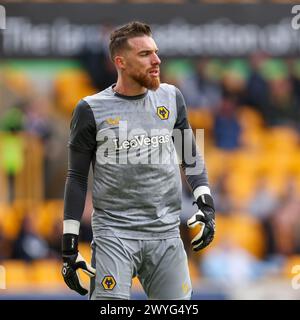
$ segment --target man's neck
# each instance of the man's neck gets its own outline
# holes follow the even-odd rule
[[[119,78],[116,84],[113,89],[116,92],[122,95],[129,96],[137,96],[143,94],[147,91],[147,88],[143,87],[136,83],[126,83],[120,79]]]

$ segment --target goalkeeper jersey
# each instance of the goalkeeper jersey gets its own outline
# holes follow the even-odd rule
[[[203,159],[197,149],[187,118],[186,106],[181,92],[174,85],[162,84],[156,91],[148,90],[144,94],[136,96],[125,96],[115,92],[112,86],[94,95],[83,98],[74,109],[71,124],[69,148],[77,152],[91,155],[93,170],[93,206],[92,225],[94,238],[98,235],[116,236],[125,238],[144,239],[161,239],[179,236],[179,228],[181,208],[181,178],[177,154],[182,161],[182,168],[193,191],[197,186],[208,186],[207,175]],[[80,220],[82,214],[70,202],[72,197],[65,197],[65,218]],[[194,163],[187,161],[185,146],[188,142],[191,146],[190,151],[191,159],[195,159]],[[194,168],[198,162],[197,173],[188,174],[187,169]],[[71,193],[70,181],[66,188],[66,193]],[[182,135],[185,129],[189,132],[186,136]]]

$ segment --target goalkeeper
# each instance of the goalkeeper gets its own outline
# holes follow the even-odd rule
[[[184,174],[193,192],[199,210],[187,221],[190,228],[201,225],[199,233],[192,241],[193,250],[198,251],[209,245],[213,239],[215,230],[215,217],[213,200],[211,196],[205,166],[202,157],[197,149],[194,137],[188,122],[185,101],[180,91],[173,85],[160,83],[160,60],[158,56],[158,50],[149,26],[140,22],[132,22],[112,32],[109,46],[111,58],[118,72],[117,83],[94,95],[83,98],[74,109],[70,127],[68,171],[65,188],[63,235],[62,247],[63,263],[62,274],[67,285],[83,296],[89,291],[81,285],[77,272],[80,268],[92,278],[89,293],[89,299],[130,299],[132,278],[137,276],[149,299],[191,299],[192,287],[188,266],[187,257],[179,232],[181,205],[181,178],[177,154]],[[93,172],[92,255],[91,266],[84,260],[78,251],[78,238],[80,230],[80,222],[85,203],[89,170],[91,163]]]

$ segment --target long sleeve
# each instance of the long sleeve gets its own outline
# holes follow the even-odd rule
[[[88,181],[88,177],[90,165],[95,155],[96,145],[96,126],[93,113],[89,105],[83,100],[81,100],[74,110],[70,127],[70,136],[68,154],[68,171],[65,185],[64,204],[64,220],[75,220],[80,221],[84,210]]]
[[[197,147],[194,135],[188,121],[187,115],[186,104],[183,95],[176,87],[177,118],[174,128],[180,131],[182,139],[180,138],[178,142],[174,141],[176,150],[178,155],[180,155],[181,165],[187,180],[193,191],[198,187],[205,186],[209,186],[206,168],[203,157],[200,153]]]

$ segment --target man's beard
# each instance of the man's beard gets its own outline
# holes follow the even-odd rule
[[[140,85],[150,90],[156,90],[159,88],[160,84],[160,78],[158,77],[152,77],[147,74],[137,73],[136,74],[132,74],[131,77]]]

